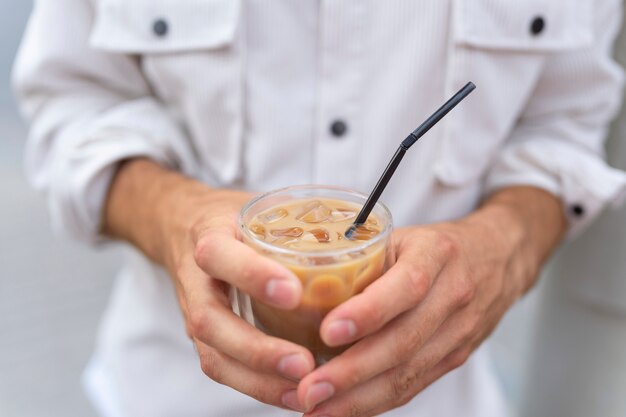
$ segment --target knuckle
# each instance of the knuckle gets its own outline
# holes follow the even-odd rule
[[[448,258],[456,257],[458,255],[459,251],[458,245],[456,241],[448,234],[441,231],[437,233],[436,240],[436,246],[439,252],[444,254]]]
[[[395,356],[401,360],[406,359],[413,354],[417,347],[421,346],[423,344],[425,336],[421,327],[418,325],[411,328],[405,331],[395,333]]]
[[[462,331],[463,340],[471,339],[475,334],[479,327],[480,320],[480,316],[477,314],[470,314],[465,320]]]
[[[430,288],[430,280],[428,276],[424,271],[416,269],[408,269],[407,272],[407,290],[414,301],[421,301],[426,295]]]
[[[211,379],[221,384],[222,379],[221,370],[220,364],[221,362],[217,354],[213,352],[204,352],[201,356],[200,362],[202,372]]]
[[[191,332],[193,337],[197,338],[205,343],[211,340],[211,327],[208,318],[204,313],[200,312],[190,312],[189,323],[189,328]]]
[[[389,381],[390,385],[389,390],[389,402],[398,406],[407,403],[410,396],[411,389],[416,382],[418,376],[413,372],[402,371],[398,370],[392,374]]]
[[[449,370],[457,369],[466,363],[470,356],[471,350],[466,348],[463,348],[456,351],[449,355],[446,361],[446,368]]]
[[[204,265],[208,263],[212,254],[214,253],[217,245],[219,245],[219,241],[213,234],[205,233],[198,239],[194,249],[194,259],[198,265]]]
[[[457,287],[456,300],[456,304],[460,306],[465,306],[472,302],[476,294],[476,287],[473,281],[467,277],[466,277],[459,283]]]
[[[207,229],[205,216],[201,216],[201,217],[195,220],[192,224],[189,230],[189,236],[193,242],[197,242],[206,231]]]

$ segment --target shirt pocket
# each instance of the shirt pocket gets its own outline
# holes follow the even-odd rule
[[[480,180],[484,175],[511,133],[529,98],[547,60],[553,56],[590,47],[593,42],[593,0],[524,0],[453,0],[453,18],[447,79],[448,83],[447,94],[451,95],[468,81],[473,81],[477,86],[476,91],[444,121],[443,134],[434,174],[443,184],[451,186],[463,186]]]
[[[233,42],[237,26],[240,4],[239,0],[99,0],[97,4],[96,17],[90,39],[90,45],[95,48],[123,53],[149,54],[154,53],[166,53],[225,47]]]
[[[241,0],[97,0],[95,19],[89,41],[92,48],[107,52],[137,56],[144,76],[151,86],[151,92],[170,113],[173,119],[184,127],[201,167],[200,178],[214,186],[233,184],[241,174],[242,129],[243,107],[242,65]]]

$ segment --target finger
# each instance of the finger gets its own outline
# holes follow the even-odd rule
[[[445,266],[451,254],[450,244],[444,242],[444,238],[433,232],[426,232],[421,239],[413,239],[400,247],[397,261],[389,271],[365,289],[363,293],[351,298],[328,314],[321,326],[321,337],[328,346],[338,346],[352,342],[377,331],[394,318],[423,301],[434,282]]]
[[[380,403],[376,404],[374,408],[361,415],[364,417],[377,416],[391,409],[400,407],[407,404],[421,392],[433,383],[443,376],[457,368],[464,363],[463,355],[454,351],[432,368],[426,371],[421,377],[415,378],[414,384],[406,389],[402,386],[391,388],[389,391],[391,395],[391,399],[390,404],[385,405]]]
[[[285,309],[293,309],[299,304],[302,294],[302,287],[299,279],[289,270],[275,261],[261,255],[240,241],[236,239],[236,233],[230,225],[223,225],[206,230],[197,240],[195,250],[195,259],[197,264],[207,273],[211,276],[226,282],[242,290],[257,300]]]
[[[433,367],[425,370],[420,374],[415,374],[411,379],[404,377],[400,367],[392,369],[383,374],[321,404],[312,411],[305,413],[303,417],[319,417],[323,416],[330,417],[371,417],[380,415],[385,412],[405,405],[426,388],[441,377],[459,366],[461,356],[456,351],[447,356]]]
[[[303,378],[298,388],[299,399],[306,405],[307,409],[331,396],[348,390],[412,358],[439,330],[448,317],[456,317],[458,308],[455,300],[449,297],[449,288],[451,280],[442,279],[433,288],[423,303],[415,309],[400,316],[380,331],[363,339],[342,354]]]
[[[274,375],[264,374],[251,369],[234,359],[200,342],[196,342],[196,347],[198,351],[203,372],[211,379],[267,404],[303,412],[303,406],[298,403],[295,393],[296,386],[294,382]]]
[[[467,324],[471,319],[466,311],[459,311],[452,316],[440,327],[436,333],[411,360],[398,365],[332,398],[316,407],[313,412],[304,416],[373,416],[385,411],[404,405],[422,390],[444,374],[463,365],[477,345]],[[301,400],[307,410],[311,407]]]
[[[279,338],[271,337],[266,335],[233,313],[224,289],[224,283],[209,277],[195,265],[193,259],[188,259],[187,268],[180,271],[185,276],[184,280],[185,294],[191,332],[195,338],[219,351],[224,353],[241,362],[250,368],[268,373],[279,374],[291,379],[298,380],[314,369],[314,361],[310,352],[303,347]]]

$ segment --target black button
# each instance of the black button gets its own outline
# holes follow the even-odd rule
[[[545,20],[543,17],[539,16],[533,19],[530,29],[532,34],[536,36],[540,34],[544,31],[546,24]]]
[[[157,19],[153,24],[153,31],[157,36],[162,37],[166,35],[168,31],[168,25],[166,21],[162,19]]]
[[[347,126],[345,122],[341,120],[336,120],[331,124],[330,129],[331,133],[336,137],[340,137],[345,135],[347,131]]]
[[[573,215],[577,217],[581,217],[584,216],[585,212],[585,207],[580,204],[575,204],[571,206],[571,211]]]

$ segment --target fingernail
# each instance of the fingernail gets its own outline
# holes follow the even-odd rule
[[[279,307],[288,308],[292,308],[296,306],[298,302],[298,284],[290,280],[280,279],[271,279],[266,286],[266,294],[272,303]]]
[[[309,388],[305,397],[305,406],[306,410],[311,410],[318,404],[328,399],[334,394],[335,390],[331,384],[327,382],[320,382],[315,384]]]
[[[296,411],[304,412],[304,408],[300,404],[297,397],[297,390],[289,390],[282,395],[281,400],[283,404],[287,407]]]
[[[339,319],[341,320],[336,320],[330,323],[326,329],[324,337],[324,341],[331,346],[335,346],[345,344],[352,341],[352,340],[356,334],[356,327],[355,323],[351,320],[345,319]]]
[[[308,362],[305,357],[301,354],[294,354],[283,357],[279,362],[277,368],[279,372],[288,378],[296,380],[300,380],[310,371],[310,367]]]

